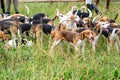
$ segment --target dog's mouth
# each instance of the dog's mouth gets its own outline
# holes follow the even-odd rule
[[[110,31],[106,28],[105,28],[102,30],[108,33]]]
[[[81,24],[79,23],[81,22],[74,20],[76,24]]]
[[[94,42],[94,38],[92,36],[91,38],[87,38],[88,41],[92,44]]]

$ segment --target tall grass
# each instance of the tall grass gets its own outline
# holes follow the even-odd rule
[[[68,43],[60,43],[54,50],[52,54],[49,54],[50,46],[51,46],[53,41],[52,40],[49,36],[43,33],[43,37],[42,42],[39,46],[39,48],[37,44],[31,47],[21,47],[16,49],[8,50],[4,49],[4,43],[0,43],[0,79],[3,80],[119,80],[120,78],[120,53],[118,52],[113,48],[112,47],[111,52],[107,52],[106,40],[105,39],[101,37],[97,46],[96,51],[97,52],[93,53],[92,54],[91,47],[87,42],[85,49],[85,59],[83,60],[80,53],[79,52],[75,52],[72,46],[69,47]],[[19,9],[22,14],[26,14],[26,12],[24,4],[28,6],[30,8],[30,12],[29,17],[36,13],[41,12],[47,13],[49,17],[52,18],[55,16],[56,12],[56,8],[57,8],[61,11],[65,12],[65,13],[69,11],[72,6],[77,5],[78,7],[82,6],[82,3],[78,2],[73,2],[71,3],[23,3],[19,3]],[[111,3],[109,12],[105,13],[105,3],[100,3],[98,7],[101,12],[105,15],[108,16],[113,19],[113,18],[119,10],[120,8],[120,3]],[[120,23],[120,19],[119,16],[117,19],[117,23]],[[11,12],[14,13],[14,10],[12,5]],[[57,19],[56,21],[56,26],[57,24]]]

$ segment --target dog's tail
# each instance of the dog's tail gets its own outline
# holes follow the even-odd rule
[[[72,13],[74,10],[78,10],[78,7],[77,6],[73,6],[71,9]]]
[[[92,13],[90,9],[88,9],[89,15],[88,17],[91,18],[92,17]]]
[[[25,6],[27,13],[27,18],[29,16],[30,10],[26,4]]]
[[[87,12],[87,10],[86,6],[81,6],[80,10],[86,12]]]
[[[104,15],[101,13],[99,14],[93,18],[92,22],[94,23],[94,22],[99,19]]]
[[[52,19],[50,20],[55,21],[56,18],[58,18],[58,16],[56,16]]]
[[[62,24],[60,23],[58,26],[58,31],[62,30],[61,29]]]
[[[59,9],[56,8],[57,13],[56,11],[56,16],[59,16],[60,12]]]
[[[115,19],[112,19],[108,22],[112,23],[115,23],[117,21],[115,21],[117,18],[119,14],[118,12],[115,17],[113,18]]]
[[[117,18],[119,14],[120,13],[117,13],[113,20],[115,21]]]

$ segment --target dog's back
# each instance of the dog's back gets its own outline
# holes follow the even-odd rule
[[[73,42],[73,37],[74,39],[77,33],[70,31],[61,31],[62,36],[69,42]]]

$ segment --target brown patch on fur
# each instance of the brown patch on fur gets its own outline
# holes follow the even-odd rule
[[[0,31],[0,40],[7,40],[11,37],[10,36],[9,34],[6,34],[2,31]]]
[[[70,18],[70,20],[74,20],[75,19],[74,15],[71,15]]]
[[[58,40],[64,40],[68,42],[72,42],[72,43],[76,44],[79,39],[83,40],[85,38],[90,39],[88,38],[92,38],[94,41],[94,39],[96,35],[93,31],[89,30],[84,30],[83,32],[79,33],[74,32],[70,31],[55,31],[50,34],[52,34],[52,38],[57,41]],[[94,36],[89,36],[92,34]]]
[[[9,19],[15,19],[19,17],[20,16],[28,17],[22,14],[13,14],[13,15],[6,17]]]
[[[39,40],[40,39],[40,35],[42,31],[42,25],[38,24],[33,26],[32,25],[32,30],[33,34],[35,34],[36,39]]]
[[[61,31],[66,30],[66,26],[64,26],[61,24],[59,24],[58,27],[58,31]]]
[[[101,22],[109,22],[110,19],[108,17],[104,16],[98,20]]]

